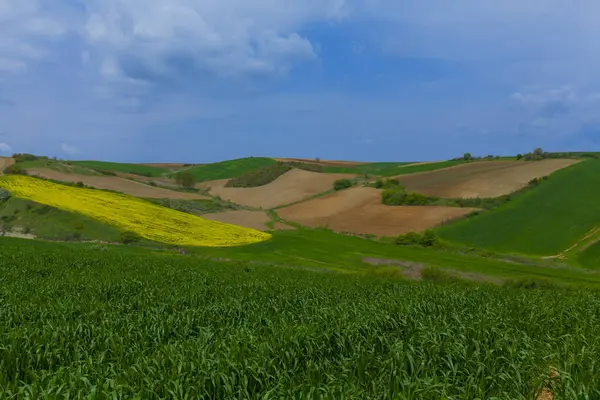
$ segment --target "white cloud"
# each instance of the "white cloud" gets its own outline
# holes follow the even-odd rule
[[[68,143],[64,143],[62,144],[61,145],[61,150],[65,153],[71,156],[76,154],[78,153],[78,149],[75,146],[67,144]]]
[[[12,154],[13,150],[12,149],[8,144],[0,142],[0,154]]]

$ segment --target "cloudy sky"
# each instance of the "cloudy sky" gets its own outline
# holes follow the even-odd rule
[[[588,0],[493,0],[0,0],[0,155],[23,151],[73,159],[99,159],[136,162],[153,161],[208,162],[253,155],[392,161],[406,161],[450,158],[468,151],[476,155],[513,154],[541,146],[547,150],[600,150],[600,26],[597,22],[600,2]]]

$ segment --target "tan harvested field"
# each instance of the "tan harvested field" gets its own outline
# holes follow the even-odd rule
[[[29,175],[66,182],[82,182],[86,185],[94,188],[117,191],[123,193],[138,197],[147,198],[191,199],[206,199],[208,197],[193,193],[179,192],[147,185],[118,177],[102,176],[92,176],[64,173],[48,169],[33,168],[28,170]]]
[[[511,193],[525,187],[531,179],[548,175],[557,170],[575,164],[579,160],[563,159],[548,159],[535,162],[509,161],[483,161],[459,165],[435,171],[403,175],[396,177],[409,191],[419,192],[427,195],[448,198],[458,198],[497,197]]]
[[[317,163],[314,159],[300,158],[273,158],[277,161],[286,162],[301,162],[309,164],[318,164],[327,167],[349,167],[363,164],[367,164],[368,162],[345,161],[339,160],[321,160]]]
[[[230,211],[218,213],[206,214],[202,215],[202,217],[207,219],[231,224],[245,227],[263,231],[267,230],[268,228],[265,224],[271,220],[264,211],[235,210],[237,211]]]
[[[294,169],[282,175],[274,181],[266,185],[252,188],[233,188],[225,187],[228,179],[205,182],[198,185],[199,188],[210,188],[210,193],[223,199],[238,204],[250,207],[268,209],[293,203],[332,189],[334,181],[338,179],[355,177],[351,174],[324,174],[298,169]]]
[[[373,188],[363,187],[356,187],[294,205],[278,210],[278,215],[287,220],[311,227],[328,227],[334,231],[361,234],[373,234],[379,236],[392,236],[413,231],[421,231],[435,226],[447,220],[463,216],[477,209],[470,208],[425,206],[388,206],[381,204],[381,191]]]
[[[0,157],[0,175],[4,169],[5,168],[11,165],[15,162],[13,158],[7,157]]]
[[[274,230],[295,230],[296,228],[292,226],[279,222],[275,222],[273,226],[274,228]]]

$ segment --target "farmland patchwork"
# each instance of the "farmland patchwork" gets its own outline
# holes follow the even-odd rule
[[[244,245],[268,240],[270,235],[256,230],[204,219],[200,217],[159,206],[130,196],[91,189],[76,188],[24,176],[5,176],[0,179],[0,187],[8,190],[16,196],[68,211],[79,213],[118,227],[124,230],[131,231],[147,239],[168,244],[191,246],[210,246],[214,247]]]

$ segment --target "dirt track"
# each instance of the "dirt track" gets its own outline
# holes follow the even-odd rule
[[[381,204],[381,191],[373,188],[358,187],[335,193],[278,210],[278,215],[285,219],[312,227],[328,227],[336,231],[361,234],[374,234],[380,236],[392,236],[413,231],[421,231],[434,226],[446,220],[462,216],[476,210],[469,208],[422,206],[388,206]]]
[[[236,211],[231,211],[219,213],[205,214],[201,216],[207,219],[231,224],[245,227],[263,231],[267,230],[268,228],[265,224],[271,220],[264,211],[258,211],[238,210]]]
[[[140,183],[117,177],[99,176],[92,176],[64,173],[47,169],[32,168],[27,171],[31,175],[67,182],[83,182],[85,185],[100,189],[117,191],[137,197],[148,198],[190,199],[205,199],[208,197],[197,194],[173,191],[166,189],[154,187]]]
[[[274,181],[266,185],[253,188],[232,188],[224,187],[228,180],[227,179],[214,181],[204,182],[198,185],[201,188],[210,188],[211,194],[241,205],[258,208],[268,209],[296,202],[332,189],[335,180],[345,178],[351,178],[355,175],[347,174],[324,174],[297,169],[294,169],[284,174]]]
[[[535,162],[499,161],[485,161],[463,164],[440,170],[400,176],[396,178],[409,190],[438,197],[453,198],[498,197],[518,190],[525,186],[533,178],[548,175],[557,170],[575,164],[579,160],[559,159],[549,159]]]

